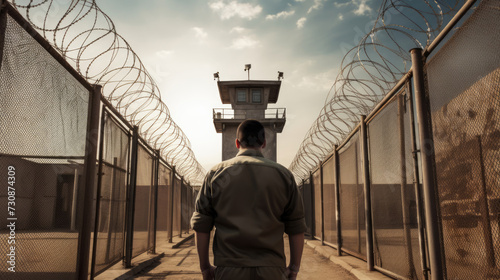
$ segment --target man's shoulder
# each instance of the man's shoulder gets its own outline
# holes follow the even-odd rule
[[[293,178],[293,174],[287,168],[280,164],[272,160],[263,157],[245,156],[237,156],[230,159],[221,162],[212,167],[209,172],[212,175],[220,173],[224,171],[233,167],[237,167],[247,165],[253,165],[260,166],[268,168],[273,168],[286,175]]]

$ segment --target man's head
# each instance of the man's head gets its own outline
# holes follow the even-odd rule
[[[236,145],[239,150],[240,148],[247,149],[257,149],[264,148],[266,144],[265,136],[265,132],[264,128],[262,124],[256,120],[249,119],[244,121],[238,126],[236,136]]]

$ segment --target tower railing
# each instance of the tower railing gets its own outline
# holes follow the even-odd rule
[[[213,108],[213,120],[222,120],[233,119],[237,120],[239,119],[243,120],[247,118],[247,112],[252,111],[252,109],[243,111],[236,111],[232,109],[226,108]],[[264,115],[265,119],[286,119],[286,108],[270,108],[265,110]]]

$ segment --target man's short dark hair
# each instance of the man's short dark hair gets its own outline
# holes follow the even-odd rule
[[[244,121],[238,126],[236,136],[238,140],[243,148],[259,148],[264,144],[265,140],[265,131],[263,125],[257,120],[250,119]]]

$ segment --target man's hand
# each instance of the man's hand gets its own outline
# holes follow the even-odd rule
[[[203,280],[214,280],[215,278],[215,267],[213,266],[211,266],[203,270],[202,271]]]
[[[215,279],[215,267],[210,264],[209,257],[209,251],[210,233],[195,232],[195,237],[196,243],[200,264],[200,268],[202,272],[203,278],[205,280],[211,280]]]
[[[297,279],[298,271],[293,270],[291,267],[287,267],[286,270],[285,274],[288,280],[289,279],[295,280]]]
[[[286,272],[285,274],[287,278],[287,279],[291,279],[295,280],[297,277],[299,271],[299,267],[295,265],[291,264],[286,268]]]
[[[290,263],[286,270],[288,279],[296,279],[300,268],[300,265],[303,251],[304,243],[304,233],[299,233],[301,234],[289,235],[290,255]]]

